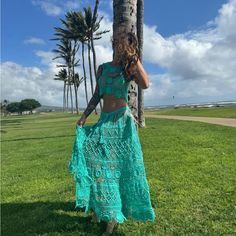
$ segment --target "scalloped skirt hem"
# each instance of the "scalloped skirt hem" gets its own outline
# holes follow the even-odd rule
[[[156,218],[156,217],[155,213],[153,209],[147,209],[146,213],[145,211],[128,213],[124,214],[123,212],[117,212],[115,215],[111,216],[106,215],[102,215],[91,207],[90,207],[86,210],[84,210],[84,212],[87,216],[88,215],[93,212],[95,212],[99,224],[102,220],[104,222],[108,222],[114,220],[120,224],[124,223],[130,219],[137,221],[141,221],[145,222],[147,221],[154,222]],[[84,206],[79,205],[81,206],[75,206],[75,209],[86,209],[86,208],[85,204]]]

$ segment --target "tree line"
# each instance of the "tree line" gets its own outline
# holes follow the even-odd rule
[[[4,99],[3,102],[1,102],[0,106],[1,110],[1,114],[3,114],[5,116],[10,113],[17,113],[23,115],[21,114],[25,111],[30,111],[30,114],[32,114],[32,111],[36,108],[41,106],[41,104],[37,101],[34,99],[24,99],[19,102],[9,102],[8,100]]]

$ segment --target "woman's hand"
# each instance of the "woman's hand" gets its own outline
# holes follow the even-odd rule
[[[137,66],[137,64],[131,63],[131,65],[128,70],[132,76],[134,76],[138,75]]]
[[[83,127],[86,121],[86,118],[84,114],[83,114],[79,120],[77,121],[76,126],[79,125],[81,127]]]
[[[135,56],[134,56],[129,60],[131,60],[130,67],[129,65],[128,70],[130,77],[134,78],[138,76],[138,71],[137,64],[138,58]]]

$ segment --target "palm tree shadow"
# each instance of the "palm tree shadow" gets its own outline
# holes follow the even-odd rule
[[[83,208],[78,210],[74,208],[74,202],[69,203],[59,202],[34,202],[32,203],[5,203],[1,204],[2,216],[2,235],[42,235],[52,233],[61,233],[62,235],[69,232],[71,233],[75,232],[78,236],[81,231],[81,235],[101,235],[105,228],[105,222],[101,222],[100,224],[94,224],[90,222],[91,218],[90,216],[84,216],[87,215],[83,212]]]

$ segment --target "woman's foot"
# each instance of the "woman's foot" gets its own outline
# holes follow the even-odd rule
[[[93,213],[91,221],[93,223],[98,223],[98,221],[95,213]]]
[[[113,220],[114,221],[109,221],[107,224],[106,231],[101,235],[103,236],[107,236],[112,235],[113,230],[114,228],[118,223],[117,222]]]

